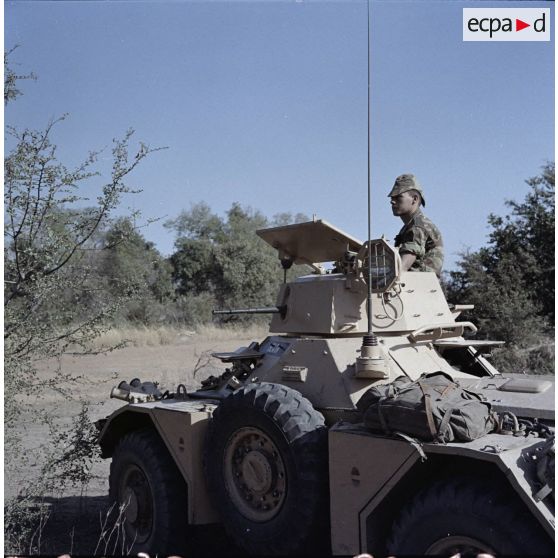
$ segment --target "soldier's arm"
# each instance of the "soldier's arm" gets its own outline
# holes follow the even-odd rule
[[[403,253],[405,254],[401,254],[402,270],[405,271],[409,270],[412,266],[413,264],[416,260],[416,255],[411,253]]]
[[[399,251],[401,258],[403,271],[409,270],[416,261],[417,257],[421,257],[425,255],[426,236],[425,232],[421,227],[414,226],[406,232],[399,247]]]

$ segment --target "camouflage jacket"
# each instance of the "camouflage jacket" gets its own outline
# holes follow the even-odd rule
[[[395,238],[395,246],[399,247],[399,251],[401,255],[408,253],[416,255],[416,259],[409,271],[434,271],[439,277],[441,272],[444,258],[443,246],[443,242],[441,234],[437,227],[419,209],[415,213],[409,223],[405,224],[398,234]]]

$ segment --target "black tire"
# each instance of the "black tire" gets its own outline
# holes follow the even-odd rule
[[[243,387],[224,399],[214,413],[209,428],[205,457],[206,475],[215,506],[219,509],[224,526],[237,545],[251,554],[264,555],[327,551],[329,547],[329,522],[327,460],[327,432],[323,418],[301,394],[287,387],[269,383],[260,383]]]
[[[394,524],[387,546],[388,555],[453,555],[459,553],[463,556],[474,556],[483,552],[495,555],[519,555],[523,556],[552,554],[551,547],[547,546],[547,537],[507,487],[497,483],[466,477],[438,482],[421,491],[403,511]]]
[[[121,527],[124,540],[120,539],[117,549],[124,549],[124,554],[134,554],[141,551],[153,555],[167,555],[183,551],[186,540],[186,533],[188,525],[187,487],[166,447],[154,430],[147,429],[129,433],[122,438],[115,449],[110,467],[109,492],[111,501],[116,504],[114,513],[120,515],[124,520]]]

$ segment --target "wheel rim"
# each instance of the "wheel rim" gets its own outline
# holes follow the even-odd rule
[[[476,556],[481,553],[495,554],[495,551],[487,544],[474,538],[458,535],[446,537],[435,542],[426,550],[425,555],[449,555],[460,554],[463,556],[467,556],[472,555]]]
[[[144,473],[140,468],[135,465],[130,465],[125,472],[120,483],[119,498],[119,518],[123,519],[123,527],[129,540],[137,543],[144,543],[151,536],[153,521],[153,500],[150,486]]]
[[[223,467],[226,489],[234,505],[243,516],[255,522],[267,522],[278,514],[286,497],[287,487],[287,477],[284,462],[277,447],[270,437],[261,430],[253,427],[245,427],[234,432],[227,442],[223,456],[224,460]]]

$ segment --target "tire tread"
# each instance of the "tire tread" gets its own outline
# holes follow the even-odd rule
[[[133,551],[144,550],[161,554],[175,552],[183,547],[186,538],[187,516],[187,491],[185,483],[166,447],[156,432],[151,428],[131,432],[122,437],[115,449],[110,467],[109,480],[109,498],[111,502],[117,502],[118,496],[118,471],[120,459],[126,459],[127,455],[139,455],[149,469],[147,475],[156,487],[155,497],[157,508],[156,532],[149,540],[146,547],[139,548],[133,547]]]
[[[507,487],[497,482],[464,476],[453,479],[438,481],[420,491],[403,510],[393,525],[386,547],[389,555],[398,555],[422,553],[427,549],[414,546],[418,534],[422,537],[421,523],[429,516],[434,522],[437,517],[445,517],[450,514],[478,519],[486,523],[494,531],[491,540],[497,554],[544,555],[547,550],[544,539],[541,539],[541,530],[517,503]]]
[[[219,457],[213,450],[214,441],[220,438],[220,431],[233,416],[252,406],[278,426],[288,446],[290,446],[297,459],[297,483],[299,487],[299,504],[293,512],[296,516],[288,533],[279,533],[270,541],[250,539],[242,532],[236,519],[223,518],[226,530],[237,543],[251,554],[278,554],[283,555],[300,552],[306,549],[314,534],[322,528],[320,534],[323,539],[324,510],[328,510],[327,497],[327,439],[324,419],[301,394],[288,387],[271,383],[257,383],[242,387],[223,400],[215,411],[209,427],[204,464],[210,490],[216,502],[225,497],[224,490],[220,485],[220,478],[215,461],[219,462]]]

